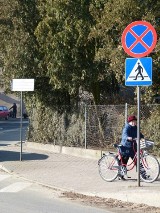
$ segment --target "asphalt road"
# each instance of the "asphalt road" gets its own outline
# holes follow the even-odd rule
[[[82,205],[77,203],[74,203],[63,198],[60,198],[61,196],[58,192],[52,189],[50,189],[14,176],[6,173],[0,170],[0,202],[1,212],[6,213],[10,213],[14,212],[19,213],[76,213],[109,213],[109,211]]]
[[[4,145],[16,143],[19,141],[20,141],[20,131],[22,131],[22,141],[25,141],[26,139],[27,130],[28,126],[28,119],[23,119],[22,128],[21,130],[20,125],[20,120],[18,117],[17,119],[9,118],[9,120],[5,120],[1,119],[0,122],[0,145]]]

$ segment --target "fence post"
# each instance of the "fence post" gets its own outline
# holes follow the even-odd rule
[[[128,105],[129,104],[125,103],[125,123],[127,123],[128,111]]]
[[[85,149],[87,149],[87,107],[85,103]]]

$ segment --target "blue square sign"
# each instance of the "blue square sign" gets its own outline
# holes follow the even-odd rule
[[[125,62],[125,85],[128,86],[147,86],[152,85],[152,59],[151,57],[147,57],[145,58],[127,58]]]

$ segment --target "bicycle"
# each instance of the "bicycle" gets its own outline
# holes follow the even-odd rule
[[[119,180],[121,176],[127,176],[127,171],[129,171],[133,169],[137,164],[137,153],[136,151],[134,157],[130,163],[124,164],[122,160],[122,158],[121,149],[122,145],[114,144],[114,147],[119,151],[116,153],[112,152],[104,153],[104,154],[98,162],[99,169],[99,173],[102,179],[108,182],[114,181],[118,176]],[[141,172],[140,173],[140,178],[145,182],[149,183],[153,182],[158,178],[160,171],[160,166],[158,160],[154,156],[149,154],[147,150],[152,149],[155,142],[144,139],[140,141],[140,166],[141,164],[145,173],[145,177],[143,176]]]

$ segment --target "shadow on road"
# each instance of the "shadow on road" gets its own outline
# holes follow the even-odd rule
[[[0,162],[7,161],[19,161],[20,159],[20,152],[10,151],[8,151],[0,150]],[[29,153],[23,152],[22,155],[22,159],[23,161],[36,160],[44,160],[48,158],[48,155],[33,153]]]

